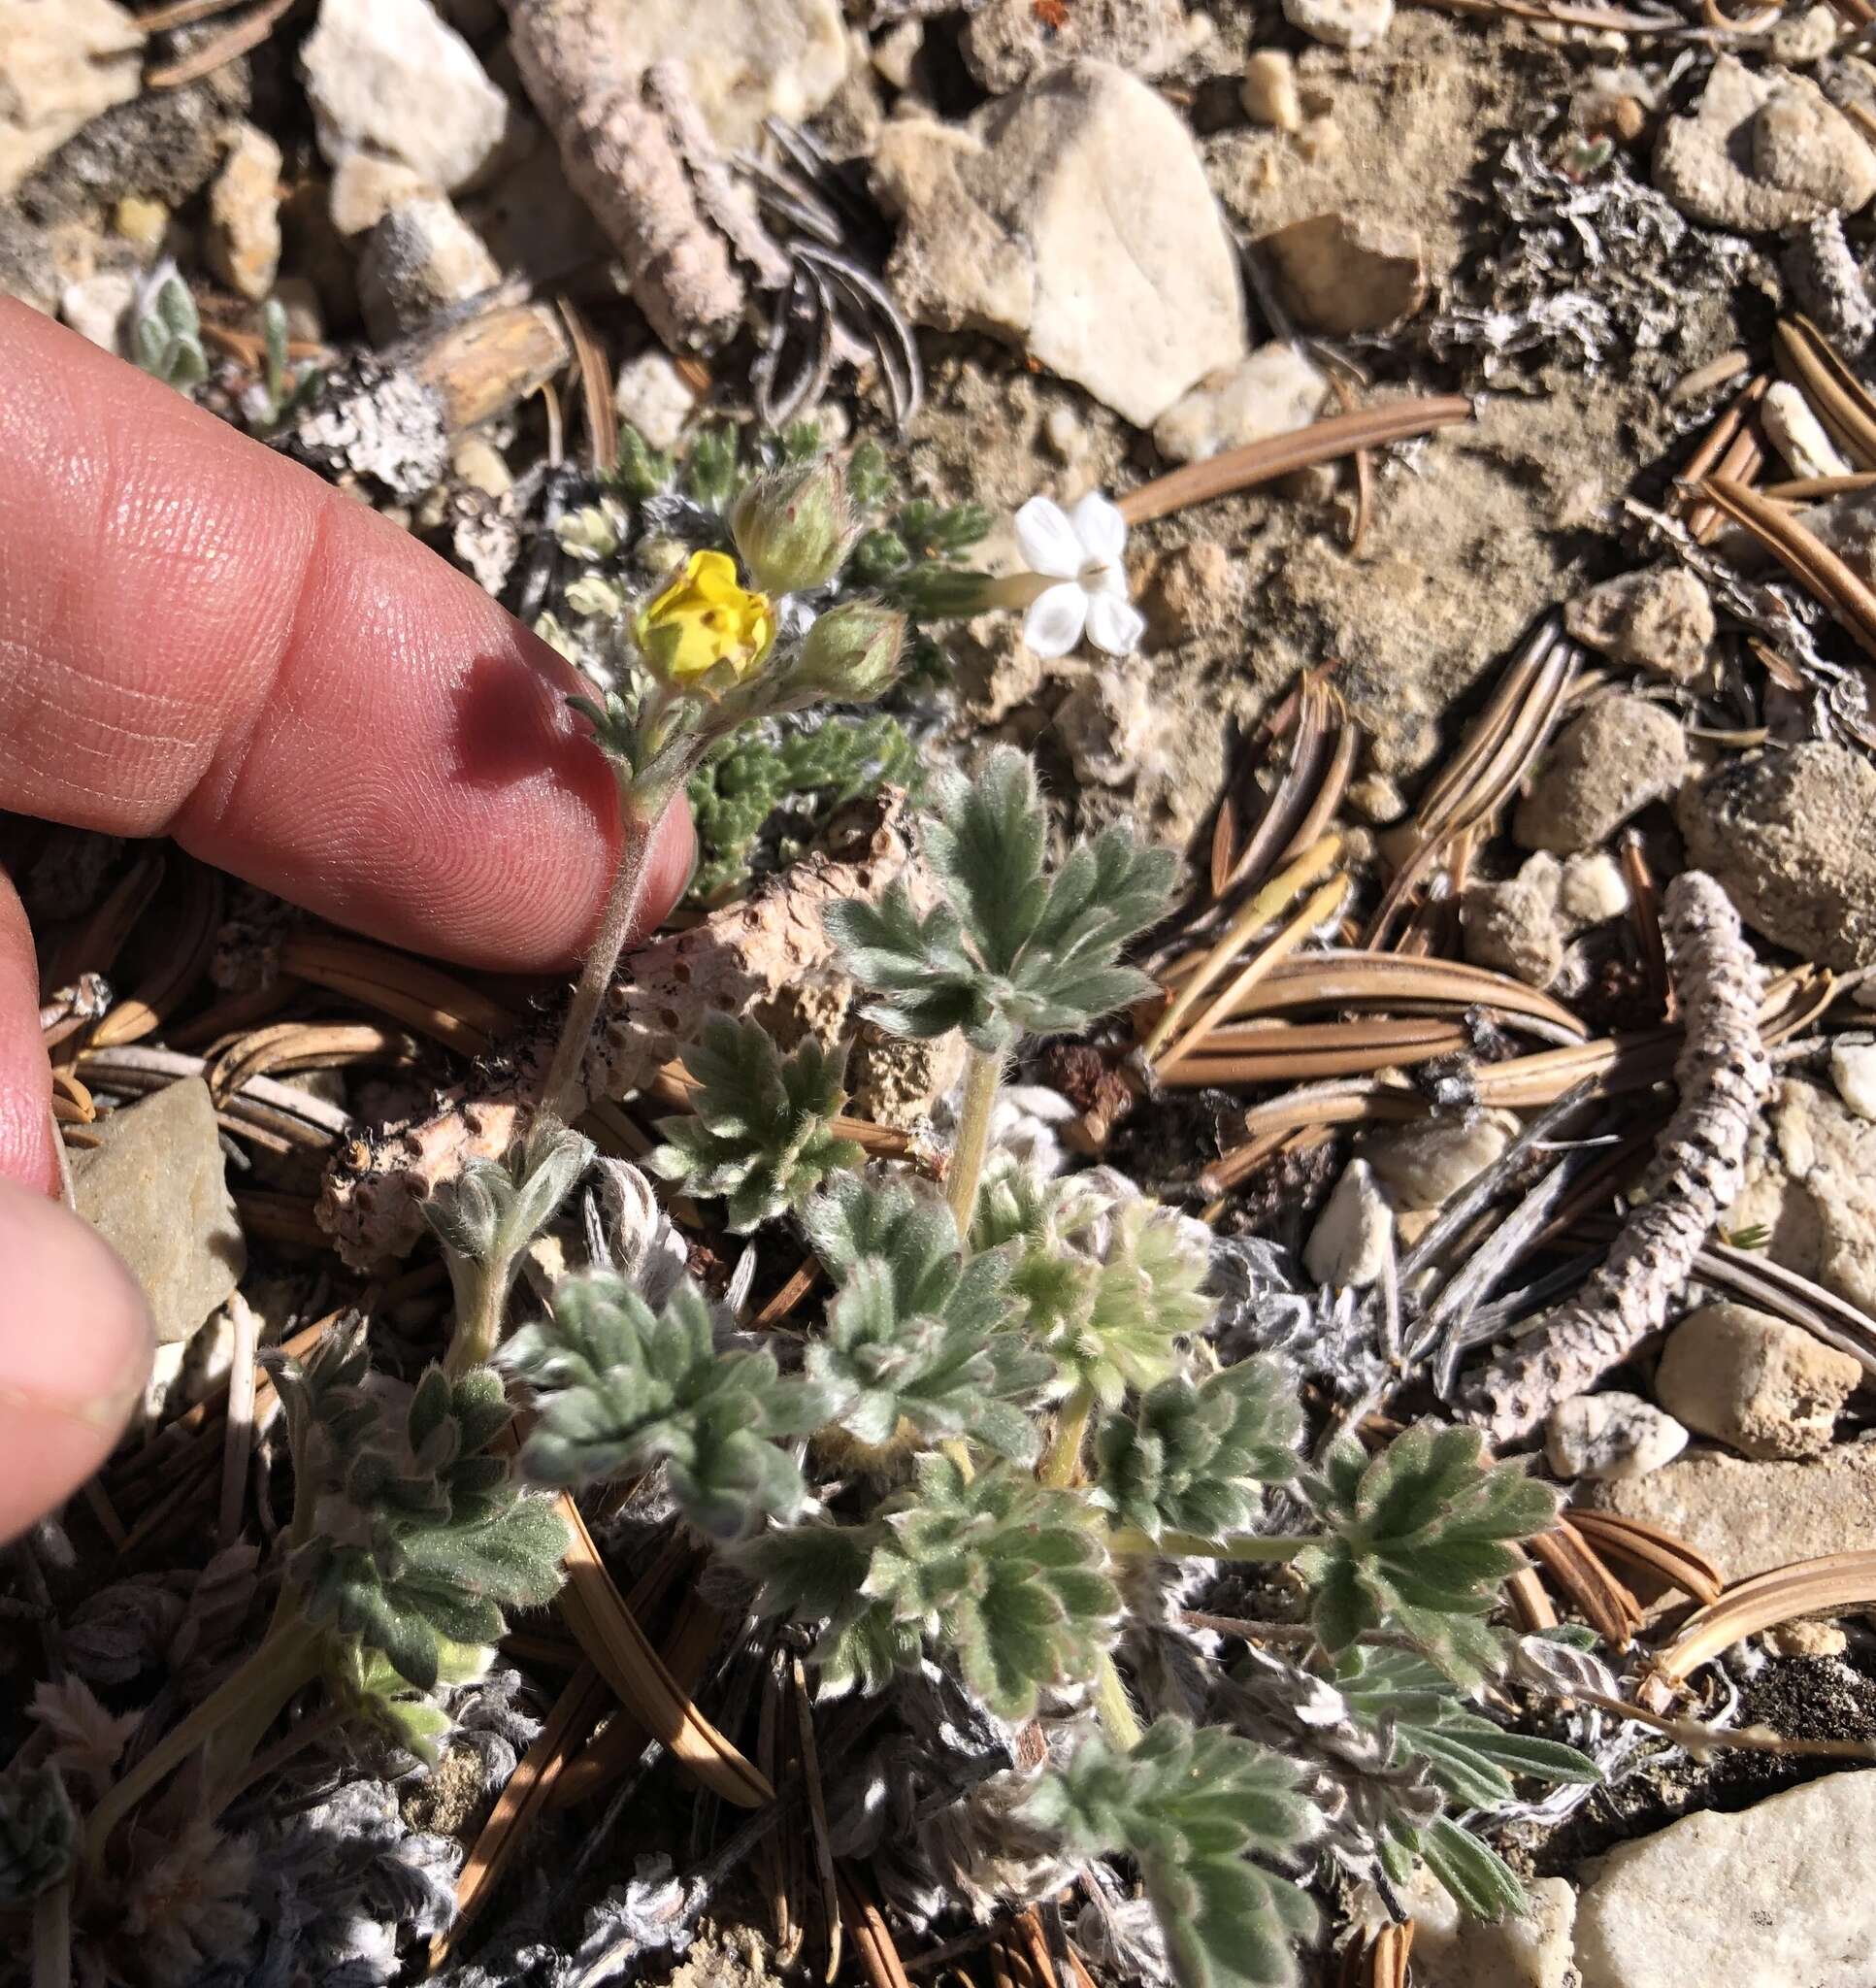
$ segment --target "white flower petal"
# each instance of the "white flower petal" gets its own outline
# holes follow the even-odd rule
[[[1082,543],[1067,514],[1052,500],[1038,496],[1028,501],[1015,514],[1014,527],[1018,543],[1030,571],[1052,579],[1071,580],[1085,563]]]
[[[1023,634],[1025,643],[1036,655],[1046,660],[1064,657],[1078,646],[1088,621],[1090,597],[1079,584],[1070,581],[1047,588],[1032,603],[1025,615]]]
[[[1091,564],[1078,576],[1081,584],[1092,594],[1116,595],[1123,599],[1129,598],[1129,585],[1126,567],[1118,561]]]
[[[1128,532],[1126,521],[1117,507],[1099,491],[1090,491],[1076,503],[1070,516],[1073,531],[1086,558],[1115,564],[1120,561],[1124,552]]]
[[[1131,653],[1138,644],[1145,627],[1144,616],[1123,598],[1111,593],[1102,593],[1090,597],[1087,617],[1089,639],[1095,646],[1111,655],[1121,656]]]

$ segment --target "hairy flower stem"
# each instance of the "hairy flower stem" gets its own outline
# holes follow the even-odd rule
[[[1095,1706],[1106,1738],[1115,1748],[1131,1752],[1141,1739],[1141,1727],[1111,1655],[1103,1652],[1100,1659],[1095,1680]]]
[[[1039,1481],[1052,1487],[1067,1488],[1072,1484],[1080,1459],[1082,1445],[1095,1400],[1092,1388],[1085,1384],[1075,1387],[1059,1412],[1052,1441],[1038,1472]]]
[[[318,1674],[320,1634],[293,1611],[283,1624],[279,1620],[259,1648],[207,1699],[157,1743],[134,1768],[108,1790],[90,1818],[85,1837],[84,1859],[93,1870],[100,1864],[113,1831],[166,1776],[230,1724],[240,1720],[249,1731],[262,1731],[296,1690]]]
[[[541,1092],[542,1125],[565,1125],[594,1024],[643,905],[643,892],[652,873],[652,845],[665,811],[696,765],[696,750],[683,748],[660,754],[653,768],[636,779],[615,760],[614,775],[618,780],[618,865],[576,984]]]
[[[957,1136],[946,1178],[947,1200],[961,1236],[969,1236],[989,1143],[993,1111],[1002,1077],[1003,1055],[971,1049],[967,1065]]]
[[[621,773],[619,779],[621,837],[618,858],[598,929],[572,997],[543,1089],[538,1123],[566,1123],[595,1022],[642,907],[649,872],[649,858],[656,827],[678,781],[660,781],[642,791]]]
[[[491,1359],[500,1338],[503,1319],[518,1268],[518,1257],[510,1253],[485,1263],[444,1252],[456,1298],[456,1323],[444,1359],[444,1372],[454,1379]]]
[[[1293,1559],[1318,1541],[1308,1535],[1240,1535],[1217,1541],[1168,1529],[1156,1540],[1136,1528],[1123,1526],[1112,1529],[1105,1540],[1110,1553],[1119,1558],[1195,1558],[1251,1563],[1284,1563]]]
[[[37,1898],[33,1913],[33,1962],[32,1988],[70,1988],[72,1971],[70,1909],[73,1880],[69,1874]]]

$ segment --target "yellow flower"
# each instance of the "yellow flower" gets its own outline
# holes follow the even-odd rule
[[[719,688],[741,682],[760,666],[773,644],[775,631],[774,611],[769,597],[739,584],[735,560],[718,550],[694,551],[677,579],[641,610],[635,623],[635,640],[655,673],[665,681],[699,688]],[[720,670],[727,674],[708,680]]]

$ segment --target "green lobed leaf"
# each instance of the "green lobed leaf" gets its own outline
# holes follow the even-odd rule
[[[26,1905],[65,1878],[72,1869],[78,1841],[77,1817],[58,1772],[50,1766],[26,1769],[16,1768],[0,1778],[0,1910]]]
[[[1391,1740],[1391,1764],[1424,1760],[1435,1783],[1453,1799],[1468,1806],[1490,1807],[1512,1800],[1516,1775],[1552,1783],[1595,1784],[1603,1778],[1593,1759],[1563,1743],[1510,1732],[1465,1706],[1446,1677],[1427,1660],[1399,1649],[1357,1647],[1347,1650],[1335,1665],[1334,1681],[1356,1718]]]
[[[896,1671],[916,1665],[929,1642],[950,1655],[971,1691],[999,1716],[1016,1721],[1033,1715],[1042,1688],[1088,1681],[1116,1636],[1121,1598],[1106,1571],[1104,1545],[1081,1499],[1038,1485],[1029,1473],[999,1463],[970,1478],[946,1456],[930,1452],[917,1459],[914,1483],[880,1506],[875,1522],[862,1529],[807,1525],[746,1543],[737,1556],[762,1582],[757,1608],[827,1624],[813,1655],[830,1689],[880,1690]]]
[[[945,892],[946,903],[921,916],[902,883],[873,904],[857,901],[834,905],[823,915],[846,970],[879,998],[865,1010],[870,1019],[896,1033],[928,1038],[958,1029],[984,1053],[1004,1053],[1024,1034],[1073,1031],[1151,988],[1146,977],[1117,964],[1120,949],[1163,915],[1176,867],[1170,852],[1143,847],[1118,828],[1074,850],[1053,874],[1046,867],[1047,823],[1033,767],[1022,753],[1001,746],[988,754],[972,780],[954,775],[938,781],[936,816],[925,824],[924,854]]]
[[[435,1686],[447,1645],[492,1643],[506,1632],[505,1608],[542,1604],[558,1590],[568,1533],[548,1503],[524,1496],[506,1460],[486,1448],[510,1419],[499,1375],[484,1368],[456,1378],[434,1367],[420,1377],[401,1417],[364,1387],[363,1341],[337,1337],[305,1365],[285,1361],[277,1370],[294,1455],[296,1506],[310,1500],[314,1523],[288,1562],[311,1620],[378,1655],[404,1679],[425,1692]]]
[[[1462,1686],[1474,1686],[1503,1667],[1502,1638],[1485,1622],[1503,1579],[1525,1563],[1516,1543],[1554,1523],[1557,1497],[1514,1463],[1492,1464],[1477,1431],[1420,1423],[1369,1459],[1349,1440],[1337,1444],[1319,1471],[1303,1478],[1302,1490],[1329,1532],[1295,1563],[1315,1589],[1313,1626],[1332,1655],[1349,1646],[1362,1631],[1383,1625],[1412,1640],[1437,1668]]]
[[[507,1362],[534,1387],[542,1410],[522,1451],[522,1472],[535,1482],[566,1487],[664,1462],[673,1494],[689,1522],[719,1540],[740,1537],[768,1517],[790,1517],[806,1499],[799,1468],[777,1441],[821,1426],[827,1403],[812,1385],[779,1375],[768,1350],[716,1352],[708,1302],[687,1279],[656,1315],[630,1283],[609,1273],[587,1273],[560,1280],[547,1320],[525,1328],[509,1342]]]
[[[1085,1855],[1128,1855],[1136,1861],[1180,1982],[1194,1988],[1282,1988],[1296,1980],[1293,1942],[1313,1933],[1316,1914],[1306,1896],[1292,1881],[1246,1859],[1256,1856],[1289,1860],[1318,1832],[1319,1818],[1300,1791],[1299,1771],[1269,1750],[1221,1728],[1199,1728],[1169,1715],[1156,1720],[1130,1752],[1118,1750],[1099,1732],[1085,1738],[1064,1769],[1043,1775],[1022,1811],[1026,1820],[1059,1834],[1069,1848]]]
[[[768,1032],[752,1021],[715,1014],[707,1020],[702,1041],[685,1053],[688,1066],[701,1086],[692,1099],[695,1115],[668,1117],[657,1123],[668,1143],[650,1153],[649,1168],[694,1194],[728,1198],[730,1230],[742,1234],[799,1205],[832,1173],[858,1166],[865,1157],[856,1143],[834,1135],[831,1124],[843,1106],[844,1052],[831,1052],[809,1038],[784,1058]]]
[[[1263,1355],[1214,1373],[1198,1385],[1181,1375],[1160,1382],[1135,1401],[1129,1412],[1109,1418],[1096,1435],[1097,1483],[1093,1501],[1155,1540],[1168,1528],[1216,1541],[1250,1528],[1263,1509],[1265,1487],[1296,1477],[1302,1418],[1293,1375],[1278,1359]]]
[[[1005,1249],[1012,1258],[1010,1288],[1024,1312],[1024,1336],[1052,1354],[1065,1380],[1087,1391],[1105,1410],[1117,1409],[1127,1390],[1148,1390],[1177,1372],[1179,1339],[1202,1330],[1213,1309],[1203,1291],[1208,1257],[1194,1224],[1129,1188],[1108,1190],[1094,1176],[1046,1177],[1006,1158],[988,1168],[973,1217],[971,1241],[977,1250]]]
[[[822,1337],[809,1342],[805,1372],[829,1400],[831,1419],[863,1444],[885,1445],[905,1428],[931,1442],[965,1435],[1018,1462],[1034,1461],[1038,1440],[1030,1412],[1053,1380],[1054,1362],[1013,1330],[1016,1313],[1007,1292],[1008,1264],[1001,1255],[965,1256],[946,1204],[905,1187],[847,1175],[804,1210],[805,1228],[838,1285]]]

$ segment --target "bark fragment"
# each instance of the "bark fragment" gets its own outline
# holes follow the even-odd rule
[[[1674,879],[1663,896],[1662,930],[1686,1035],[1675,1072],[1680,1098],[1634,1206],[1605,1259],[1579,1293],[1519,1345],[1499,1356],[1468,1388],[1465,1414],[1499,1444],[1529,1434],[1557,1403],[1584,1392],[1661,1326],[1714,1221],[1740,1191],[1748,1136],[1772,1077],[1759,1027],[1760,973],[1736,911],[1719,884],[1706,873],[1691,871]]]
[[[724,242],[709,226],[688,175],[681,138],[625,45],[622,9],[601,9],[588,0],[509,0],[510,44],[524,85],[559,147],[566,175],[621,254],[632,294],[666,346],[680,350],[710,348],[732,334],[740,321],[745,295]]]

